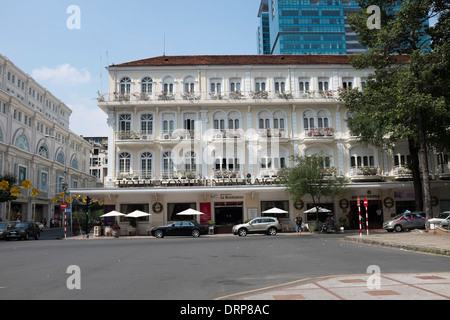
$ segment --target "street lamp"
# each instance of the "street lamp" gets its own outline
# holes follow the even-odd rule
[[[64,181],[61,185],[61,188],[63,192],[63,201],[64,203],[67,195],[69,195],[70,197],[69,185],[67,182],[67,164],[66,158],[67,160],[67,155],[66,153],[67,149],[65,143],[64,144]],[[67,208],[64,208],[64,223],[63,230],[64,238],[67,239],[65,229],[66,231],[67,221],[66,216],[67,212]],[[56,138],[57,137],[46,134],[45,136],[46,138],[50,138],[56,140]],[[72,212],[71,214],[71,228],[70,230],[72,235]]]

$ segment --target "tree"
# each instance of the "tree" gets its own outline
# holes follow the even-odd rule
[[[0,177],[0,202],[5,202],[14,200],[18,199],[16,195],[11,194],[11,189],[17,181],[14,175],[10,173],[7,173],[1,176]]]
[[[449,13],[450,5],[445,1],[426,0],[422,1],[408,0],[404,1],[384,0],[358,0],[362,9],[360,13],[351,16],[349,20],[352,27],[360,36],[360,42],[368,47],[368,52],[352,59],[352,65],[357,69],[374,69],[363,90],[355,89],[342,91],[341,98],[345,103],[351,114],[348,121],[349,130],[364,142],[386,147],[399,140],[407,140],[412,160],[411,167],[413,175],[417,206],[424,209],[428,218],[432,216],[431,195],[427,154],[430,148],[438,148],[450,150],[449,137],[450,110],[449,81],[450,62],[449,33]],[[367,24],[368,15],[365,9],[370,5],[377,5],[381,10],[381,29],[368,29]],[[428,27],[428,19],[439,16],[435,28]]]
[[[328,197],[333,199],[337,196],[345,194],[348,190],[345,186],[346,182],[344,177],[334,175],[334,168],[328,168],[329,158],[323,154],[314,154],[310,156],[293,156],[292,158],[295,165],[291,167],[283,169],[281,172],[282,183],[286,186],[286,192],[292,195],[294,203],[306,195],[310,195],[315,207],[319,206],[323,197]]]

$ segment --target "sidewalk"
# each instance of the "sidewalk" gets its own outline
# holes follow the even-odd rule
[[[432,253],[450,256],[450,235],[438,235],[430,234],[423,230],[415,230],[410,232],[392,233],[384,232],[369,234],[368,236],[363,233],[362,236],[358,235],[347,236],[343,239],[347,241],[353,241],[373,245],[385,246],[404,250],[408,250]]]
[[[305,279],[271,287],[245,292],[234,294],[214,299],[217,300],[327,300],[440,300],[450,300],[450,272],[443,272],[439,273],[417,273],[395,274],[380,274],[379,283],[373,281],[368,274],[364,275],[329,276],[310,279]]]

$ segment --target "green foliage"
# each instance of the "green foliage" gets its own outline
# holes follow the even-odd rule
[[[328,170],[324,170],[324,165],[329,159],[328,157],[322,154],[315,154],[307,157],[292,157],[293,161],[296,164],[292,167],[283,169],[281,173],[281,178],[283,183],[286,187],[286,192],[292,195],[294,203],[295,202],[305,195],[311,195],[314,204],[319,204],[322,197],[328,197],[332,198],[346,193],[347,191],[345,178],[340,176],[330,176]]]

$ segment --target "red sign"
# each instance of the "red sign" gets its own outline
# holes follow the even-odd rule
[[[60,206],[61,209],[65,210],[67,207],[67,203],[61,203]]]
[[[366,197],[364,200],[364,205],[367,209],[368,205],[368,201]]]

